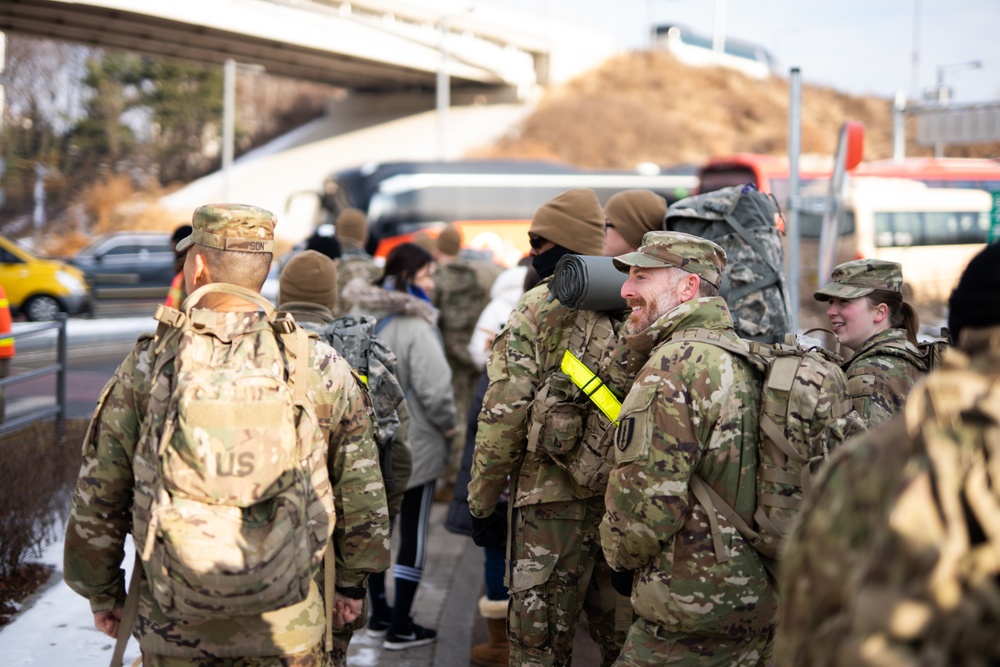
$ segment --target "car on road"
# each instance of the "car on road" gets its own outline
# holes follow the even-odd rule
[[[71,315],[90,312],[91,300],[83,272],[58,260],[41,258],[6,237],[0,236],[0,285],[4,286],[12,314],[22,314],[30,321],[52,321],[60,311]]]
[[[98,301],[113,299],[165,299],[174,275],[174,254],[170,232],[115,232],[101,236],[66,261],[84,272],[94,298]]]

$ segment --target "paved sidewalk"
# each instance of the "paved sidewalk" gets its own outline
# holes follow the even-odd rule
[[[443,526],[448,504],[435,503],[432,508],[428,541],[428,555],[422,579],[413,606],[414,620],[422,626],[438,629],[438,639],[434,644],[400,651],[387,651],[382,648],[382,640],[369,637],[365,630],[358,631],[352,640],[348,656],[348,666],[374,666],[427,667],[431,665],[445,667],[468,664],[474,623],[478,617],[477,604],[483,585],[482,551],[473,544],[470,538],[448,532]],[[392,597],[392,578],[390,569],[387,573],[386,580],[390,601]]]

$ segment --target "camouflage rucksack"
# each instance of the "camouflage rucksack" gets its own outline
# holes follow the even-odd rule
[[[939,371],[931,374],[913,388],[904,407],[902,420],[879,432],[893,438],[883,444],[909,452],[898,485],[886,489],[887,503],[874,509],[882,513],[882,528],[872,532],[862,564],[843,585],[851,587],[847,599],[854,602],[843,621],[833,621],[850,633],[842,640],[844,649],[865,650],[866,664],[938,667],[971,667],[1000,664],[1000,642],[996,636],[1000,620],[1000,540],[996,522],[1000,514],[1000,489],[996,482],[997,455],[1000,450],[1000,384],[993,356],[989,370],[971,368],[968,356],[948,352]]]
[[[377,441],[384,481],[390,490],[393,484],[390,455],[393,440],[400,425],[398,407],[405,397],[395,373],[397,357],[375,334],[377,323],[374,317],[347,315],[331,321],[320,334],[356,371],[368,388],[376,419],[378,432]]]
[[[730,309],[737,334],[742,338],[764,342],[778,342],[790,328],[788,293],[785,283],[783,246],[774,220],[776,204],[751,184],[723,189],[682,199],[669,207],[664,222],[664,230],[683,232],[714,241],[726,251],[727,264],[720,291]]]
[[[939,367],[942,363],[945,351],[951,346],[949,333],[947,329],[942,329],[940,337],[930,341],[920,341],[915,345],[907,341],[902,342],[892,341],[874,348],[868,353],[864,353],[849,360],[852,364],[869,356],[886,354],[906,359],[922,372],[927,373]]]
[[[490,289],[503,268],[493,263],[479,260],[468,260],[460,258],[439,266],[435,278],[434,304],[440,311],[438,325],[441,330],[446,352],[450,360],[455,359],[470,367],[475,365],[467,348],[479,316],[490,301]]]
[[[847,392],[847,381],[838,354],[819,347],[803,347],[793,334],[787,334],[781,343],[769,344],[747,341],[748,349],[735,345],[715,331],[696,329],[679,332],[671,341],[686,340],[714,344],[746,359],[763,374],[758,436],[757,499],[753,526],[747,525],[734,510],[699,477],[692,478],[692,492],[708,513],[718,562],[727,560],[717,522],[716,512],[723,515],[764,558],[770,569],[778,557],[786,534],[801,505],[803,496],[818,465],[849,437],[863,430],[863,425],[852,408]]]
[[[262,296],[234,285],[214,284],[199,288],[186,299],[180,311],[160,306],[155,316],[160,323],[152,343],[154,358],[150,372],[149,402],[134,456],[135,497],[132,516],[136,549],[155,601],[169,619],[197,620],[259,614],[304,601],[333,531],[334,503],[327,468],[327,444],[308,394],[309,335],[288,319],[275,316],[273,307]],[[251,330],[234,335],[216,324],[220,313],[191,308],[206,292],[224,292],[253,302],[267,313]],[[220,315],[237,319],[244,313]]]
[[[614,441],[610,435],[620,407],[621,396],[616,396],[606,383],[611,373],[611,365],[616,363],[617,322],[604,312],[579,311],[574,328],[568,333],[569,343],[562,360],[560,369],[547,377],[536,392],[529,410],[527,445],[528,451],[543,451],[580,486],[591,491],[603,493],[607,486],[611,469],[609,451]]]

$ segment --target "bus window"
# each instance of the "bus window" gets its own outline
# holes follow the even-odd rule
[[[875,232],[875,246],[880,247],[896,247],[942,245],[980,244],[986,242],[989,225],[989,213],[985,211],[955,211],[951,212],[874,212]]]
[[[613,193],[630,189],[648,189],[664,197],[669,204],[689,195],[697,187],[697,178],[690,174],[668,174],[646,175],[623,172],[581,172],[565,174],[409,174],[390,177],[380,183],[368,209],[370,253],[383,257],[391,246],[403,241],[401,237],[461,220],[474,237],[484,239],[494,237],[505,242],[497,254],[506,257],[512,253],[507,240],[518,235],[527,241],[527,230],[534,212],[549,199],[570,188],[591,188],[603,204]],[[470,237],[462,232],[467,243]]]

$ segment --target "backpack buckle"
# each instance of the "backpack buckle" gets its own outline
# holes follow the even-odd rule
[[[154,319],[175,328],[181,328],[187,318],[183,312],[167,306],[163,304],[159,304],[154,314]]]

